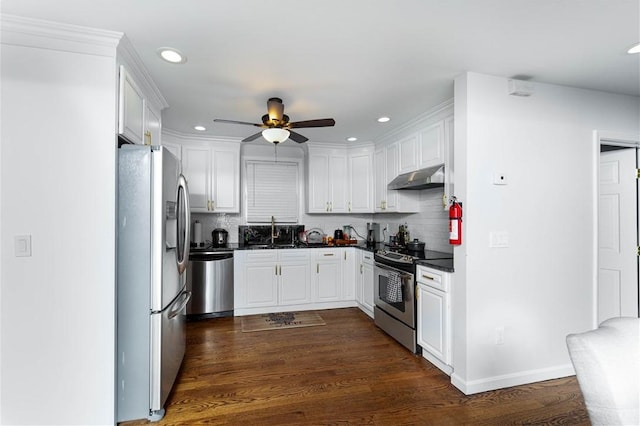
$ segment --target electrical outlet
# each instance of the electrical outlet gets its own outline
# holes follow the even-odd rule
[[[498,345],[503,345],[505,342],[505,335],[504,337],[505,330],[503,326],[501,326],[496,328],[495,333],[495,344]]]

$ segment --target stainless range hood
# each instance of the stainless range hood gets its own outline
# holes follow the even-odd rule
[[[445,186],[444,185],[444,164],[436,166],[402,174],[398,176],[388,184],[388,189],[399,190],[418,190]]]

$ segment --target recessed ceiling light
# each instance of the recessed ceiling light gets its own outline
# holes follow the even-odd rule
[[[377,119],[377,121],[381,123],[385,123],[391,120],[389,119],[391,118],[384,116]]]
[[[182,63],[186,63],[186,56],[176,49],[168,47],[163,47],[157,50],[157,51],[161,58],[168,62],[176,64]]]
[[[194,129],[200,131],[205,131],[206,129],[205,127],[200,125],[196,125],[195,127],[194,125]]]
[[[345,139],[348,140],[346,141],[353,142],[357,140],[357,138],[355,137],[349,137]]]
[[[626,53],[631,54],[636,54],[640,53],[640,43],[637,43],[626,51],[628,52]]]

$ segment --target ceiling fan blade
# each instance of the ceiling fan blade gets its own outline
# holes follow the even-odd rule
[[[247,137],[240,142],[249,142],[257,139],[262,136],[262,132],[259,132],[257,133]]]
[[[289,139],[293,140],[294,142],[301,143],[308,141],[308,138],[298,133],[291,131],[290,132]]]
[[[262,124],[259,124],[255,123],[240,121],[231,120],[219,119],[215,119],[212,121],[217,122],[223,123],[236,124],[249,125],[257,127],[266,127]]]
[[[275,121],[282,121],[283,117],[284,106],[280,98],[270,98],[267,103],[268,112],[268,116],[270,120]]]
[[[293,128],[299,128],[322,127],[330,127],[335,125],[335,120],[331,118],[327,118],[323,119],[320,119],[301,121],[289,123],[288,127]]]

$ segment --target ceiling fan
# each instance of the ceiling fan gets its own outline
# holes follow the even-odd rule
[[[265,129],[260,132],[252,135],[242,140],[242,142],[252,141],[262,136],[268,141],[275,144],[281,143],[288,139],[290,139],[298,143],[303,143],[309,140],[304,136],[290,129],[320,127],[330,127],[335,125],[335,120],[331,118],[309,120],[294,122],[289,122],[289,116],[283,113],[284,109],[284,105],[281,98],[269,98],[267,105],[268,113],[262,116],[262,124],[231,120],[219,119],[213,119],[214,122],[249,125]]]

